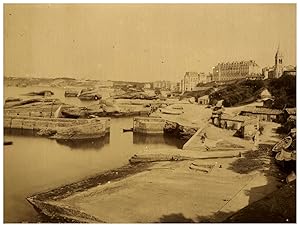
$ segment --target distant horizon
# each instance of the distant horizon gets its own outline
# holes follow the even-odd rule
[[[159,80],[149,81],[138,81],[120,80],[108,80],[90,79],[86,79],[70,77],[43,77],[25,76],[4,76],[4,78],[12,78],[29,79],[49,79],[53,80],[58,79],[66,79],[79,80],[83,80],[100,81],[104,81],[119,82],[123,82],[140,83],[152,83],[157,81]],[[181,81],[170,81],[173,82],[177,82],[179,83]]]
[[[211,73],[214,66],[222,62],[254,60],[261,68],[273,66],[275,53],[279,44],[284,55],[284,65],[296,65],[296,4],[91,4],[4,4],[4,76],[39,78],[67,77],[77,79],[126,81],[145,82],[162,80],[179,82],[187,71]]]

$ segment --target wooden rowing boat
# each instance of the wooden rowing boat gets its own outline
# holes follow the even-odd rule
[[[183,113],[184,112],[180,110],[170,109],[162,108],[160,109],[161,113],[175,115],[179,115]]]
[[[133,128],[128,128],[130,129],[123,129],[123,132],[132,132],[133,130]]]
[[[292,144],[293,140],[291,136],[288,136],[286,137],[281,140],[276,144],[275,145],[272,149],[272,151],[278,153],[276,152],[280,152],[282,149],[286,149]]]

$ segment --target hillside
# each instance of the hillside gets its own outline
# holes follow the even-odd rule
[[[224,100],[224,106],[227,107],[233,106],[237,106],[249,103],[256,101],[259,97],[260,93],[263,88],[267,88],[275,99],[274,101],[273,108],[281,109],[285,107],[296,107],[296,76],[288,76],[283,76],[277,79],[259,80],[245,80],[236,82],[222,87],[218,87],[218,90],[210,94],[211,104],[219,100]]]

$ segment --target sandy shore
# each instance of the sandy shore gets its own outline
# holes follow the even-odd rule
[[[208,137],[212,141],[221,141],[217,147],[220,151],[226,152],[225,145],[230,143],[242,147],[242,157],[211,159],[200,160],[196,157],[212,151],[201,150],[198,142],[193,143],[195,150],[183,150],[177,149],[165,151],[161,150],[146,150],[139,153],[145,155],[152,153],[161,154],[165,152],[172,154],[189,156],[194,159],[179,161],[163,161],[145,165],[133,166],[135,170],[129,174],[122,174],[116,177],[123,170],[113,170],[108,174],[99,174],[88,188],[83,181],[74,183],[75,187],[63,191],[59,189],[31,197],[30,201],[47,215],[59,220],[83,222],[134,223],[181,222],[221,222],[242,208],[262,198],[282,185],[281,181],[285,176],[281,175],[272,161],[274,159],[267,153],[271,150],[270,144],[274,144],[280,138],[273,132],[278,125],[274,123],[264,123],[265,129],[260,141],[261,146],[259,151],[252,151],[253,142],[233,137],[233,131],[221,129],[208,124],[211,110],[195,104],[184,104],[184,115],[172,115],[158,114],[165,119],[189,126],[202,127],[206,125],[205,129]],[[207,172],[199,171],[199,166],[210,168]],[[123,171],[131,171],[129,166]],[[106,181],[100,180],[105,176]]]

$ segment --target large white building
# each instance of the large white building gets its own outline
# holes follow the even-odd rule
[[[255,61],[251,60],[247,61],[233,62],[221,63],[220,63],[214,67],[213,66],[213,71],[212,80],[215,81],[224,81],[242,79],[250,79],[261,78],[261,70],[260,68]]]
[[[202,83],[206,83],[207,81],[207,75],[203,74],[205,73],[190,72],[186,72],[183,79],[181,80],[181,84],[180,89],[181,87],[181,92],[190,91],[194,91],[197,85],[197,84]]]

